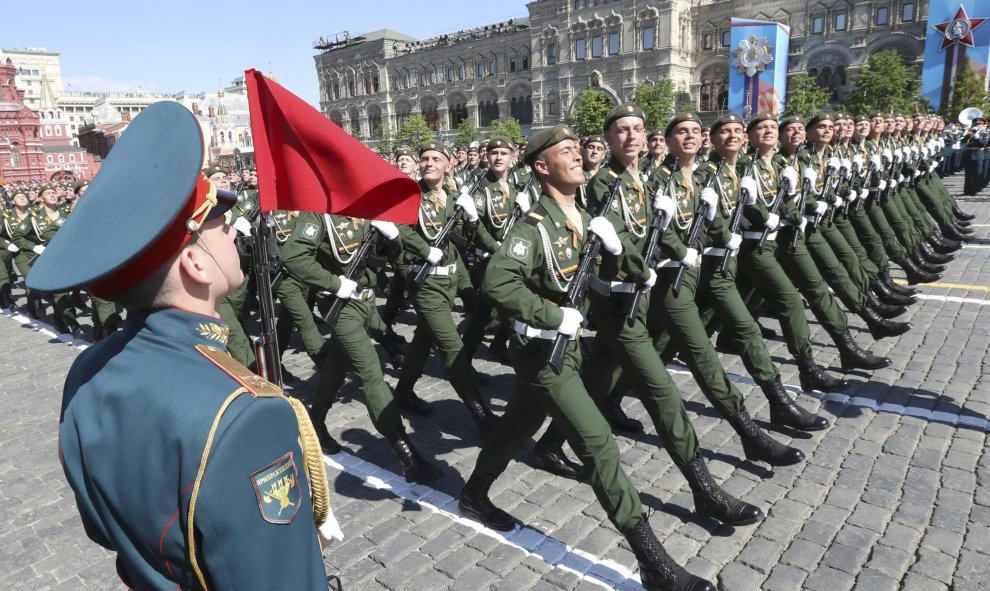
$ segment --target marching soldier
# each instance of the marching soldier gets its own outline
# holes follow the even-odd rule
[[[83,286],[95,295],[123,305],[127,310],[127,327],[80,354],[66,378],[59,429],[59,455],[89,538],[117,555],[116,570],[125,587],[136,589],[197,588],[220,590],[268,589],[279,586],[316,591],[327,586],[317,526],[329,522],[328,486],[316,438],[304,407],[233,359],[226,348],[228,329],[218,317],[222,300],[243,281],[232,229],[224,223],[224,213],[235,203],[235,195],[219,189],[202,175],[203,142],[196,118],[178,103],[160,102],[138,115],[118,142],[88,194],[33,268],[27,283],[31,289],[55,294]],[[114,234],[114,249],[106,249],[105,237]]]
[[[503,471],[521,444],[537,431],[549,413],[579,456],[590,468],[591,486],[613,525],[626,537],[637,559],[643,584],[647,589],[709,590],[715,587],[683,570],[666,554],[643,513],[638,493],[621,466],[618,448],[605,421],[584,388],[578,373],[582,355],[576,340],[583,317],[582,310],[561,306],[589,232],[598,234],[605,246],[602,259],[621,266],[635,283],[649,279],[649,268],[625,266],[622,255],[623,246],[610,222],[602,218],[593,219],[576,205],[575,192],[584,181],[579,142],[569,129],[561,125],[534,134],[524,157],[542,182],[543,194],[523,221],[514,226],[489,265],[483,289],[503,318],[513,318],[516,332],[510,344],[510,357],[518,379],[502,419],[494,427],[460,496],[459,508],[495,530],[511,531],[516,520],[489,500],[490,486]],[[560,375],[553,372],[546,362],[558,333],[570,338]]]

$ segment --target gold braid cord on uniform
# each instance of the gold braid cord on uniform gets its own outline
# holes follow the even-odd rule
[[[306,408],[300,400],[290,397],[286,397],[295,412],[299,430],[301,444],[303,451],[305,467],[310,484],[315,525],[320,528],[326,521],[329,513],[330,499],[328,480],[322,454],[317,435]]]

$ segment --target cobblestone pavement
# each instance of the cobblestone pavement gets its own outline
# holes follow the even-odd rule
[[[873,343],[860,321],[852,317],[853,333],[860,344],[894,359],[891,367],[871,375],[853,371],[850,390],[838,395],[799,394],[800,403],[834,420],[830,429],[813,435],[779,431],[775,435],[805,451],[806,463],[773,470],[744,460],[740,442],[726,423],[717,418],[684,368],[672,366],[715,478],[730,492],[762,507],[768,518],[760,524],[735,529],[695,517],[688,487],[649,426],[645,435],[617,437],[623,461],[651,515],[650,522],[674,558],[699,575],[715,579],[722,590],[983,590],[990,587],[990,461],[985,451],[990,402],[990,203],[980,197],[962,202],[977,217],[974,238],[949,267],[941,284],[922,287],[923,299],[904,317],[916,326],[904,336]],[[373,431],[356,385],[349,382],[333,411],[329,428],[348,450],[327,459],[335,511],[347,538],[325,550],[328,574],[346,590],[640,589],[633,555],[599,507],[590,487],[533,470],[523,452],[493,487],[494,501],[528,525],[504,536],[458,516],[455,499],[477,456],[479,440],[463,406],[442,376],[442,366],[433,358],[417,391],[435,407],[433,417],[408,419],[411,435],[425,454],[442,462],[447,475],[431,487],[406,485],[387,443]],[[0,589],[118,589],[112,555],[86,539],[55,454],[62,379],[81,345],[12,315],[0,319],[0,443]],[[513,382],[511,371],[482,354],[475,366],[490,377],[482,387],[499,411]],[[735,356],[722,359],[738,381],[753,415],[769,429],[767,405]],[[293,392],[305,399],[312,395],[315,380],[309,359],[293,346],[285,364],[302,379]],[[787,383],[797,393],[797,369],[780,338],[767,341]],[[837,353],[823,330],[812,324],[818,362],[838,368]],[[623,404],[629,414],[650,424],[640,403],[628,397]],[[411,338],[411,326],[401,322],[399,332]],[[958,191],[960,176],[947,180]]]

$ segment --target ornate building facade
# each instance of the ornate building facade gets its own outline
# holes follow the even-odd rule
[[[672,79],[681,101],[691,101],[706,120],[715,118],[727,106],[730,23],[732,16],[780,22],[791,27],[789,74],[808,74],[833,91],[835,100],[841,100],[871,53],[895,49],[905,61],[921,66],[928,4],[910,0],[814,0],[805,3],[792,0],[536,0],[526,5],[529,17],[420,40],[384,28],[360,37],[317,41],[315,59],[323,113],[360,139],[371,142],[384,129],[397,130],[409,115],[420,114],[439,135],[451,138],[462,119],[472,118],[478,127],[487,128],[493,119],[517,118],[525,130],[549,126],[565,119],[582,90],[597,88],[614,102],[630,100],[637,83]]]

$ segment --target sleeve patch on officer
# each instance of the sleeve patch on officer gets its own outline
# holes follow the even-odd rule
[[[288,524],[292,522],[299,508],[301,496],[298,480],[298,471],[291,451],[270,465],[257,471],[250,476],[258,499],[260,512],[264,520],[276,524]]]
[[[524,260],[528,257],[531,245],[530,241],[517,237],[513,237],[508,250],[508,254],[512,257],[519,260]]]
[[[314,239],[318,235],[319,229],[317,225],[312,223],[307,223],[303,229],[303,236],[308,239]]]

